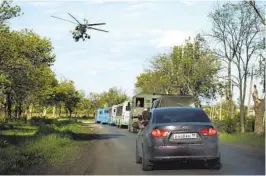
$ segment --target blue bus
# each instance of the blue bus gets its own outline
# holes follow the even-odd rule
[[[101,120],[102,118],[101,123],[104,124],[108,124],[109,121],[111,117],[110,114],[110,109],[112,108],[108,107],[106,107],[102,109],[102,115]]]
[[[108,125],[115,126],[116,122],[116,115],[117,105],[115,105],[111,107],[110,110],[110,118],[108,123],[110,124]]]
[[[96,116],[95,120],[96,118],[96,123],[101,123],[102,121],[103,112],[103,108],[98,108],[100,109],[97,109]]]

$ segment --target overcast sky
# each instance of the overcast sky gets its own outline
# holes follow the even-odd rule
[[[114,86],[125,89],[129,96],[133,96],[134,85],[136,81],[136,76],[149,66],[147,60],[158,54],[169,51],[174,44],[182,44],[188,36],[195,36],[197,33],[210,30],[211,24],[207,16],[216,2],[212,1],[191,1],[183,0],[179,1],[155,0],[106,0],[60,1],[52,0],[30,1],[16,0],[15,2],[20,6],[25,14],[12,20],[11,24],[14,29],[30,28],[41,35],[50,38],[55,48],[54,51],[57,57],[53,69],[56,73],[58,78],[64,77],[68,79],[74,80],[77,88],[82,89],[88,94],[90,92],[100,92],[105,91]],[[86,17],[90,23],[106,22],[108,24],[98,27],[111,32],[106,33],[95,31],[88,31],[91,36],[91,40],[74,42],[70,32],[75,26],[70,23],[51,18],[52,15],[71,20],[73,20],[66,13],[70,13],[82,21]]]

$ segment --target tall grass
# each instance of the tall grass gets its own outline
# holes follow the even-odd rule
[[[248,146],[260,148],[265,148],[265,135],[256,135],[253,133],[246,133],[242,134],[238,133],[233,134],[223,133],[219,133],[221,141],[231,143],[238,144],[242,144]]]
[[[73,140],[74,134],[81,131],[81,124],[73,120],[65,120],[61,121],[53,120],[44,120],[38,125],[26,125],[22,126],[19,122],[13,125],[13,127],[9,129],[5,129],[1,131],[0,142],[0,174],[27,174],[30,167],[37,164],[41,164],[46,163],[53,164],[59,162],[64,159],[66,153],[71,151],[72,149],[76,147],[77,142]]]

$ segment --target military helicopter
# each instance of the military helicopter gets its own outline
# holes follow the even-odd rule
[[[88,20],[84,19],[84,24],[80,23],[74,16],[69,13],[67,14],[69,15],[77,22],[72,22],[72,21],[60,18],[55,16],[51,16],[51,17],[65,21],[72,23],[77,25],[73,31],[71,31],[72,35],[76,42],[77,42],[82,38],[84,42],[86,38],[89,39],[90,39],[90,35],[87,34],[87,29],[91,29],[100,31],[104,32],[108,32],[108,31],[100,29],[98,29],[90,26],[100,25],[104,25],[107,23],[100,23],[88,24]]]

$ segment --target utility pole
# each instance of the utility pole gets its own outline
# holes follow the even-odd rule
[[[249,117],[250,108],[252,93],[253,82],[253,78],[254,72],[253,74],[254,65],[252,68],[251,79],[250,86],[250,90],[248,102],[248,110],[247,111]]]

